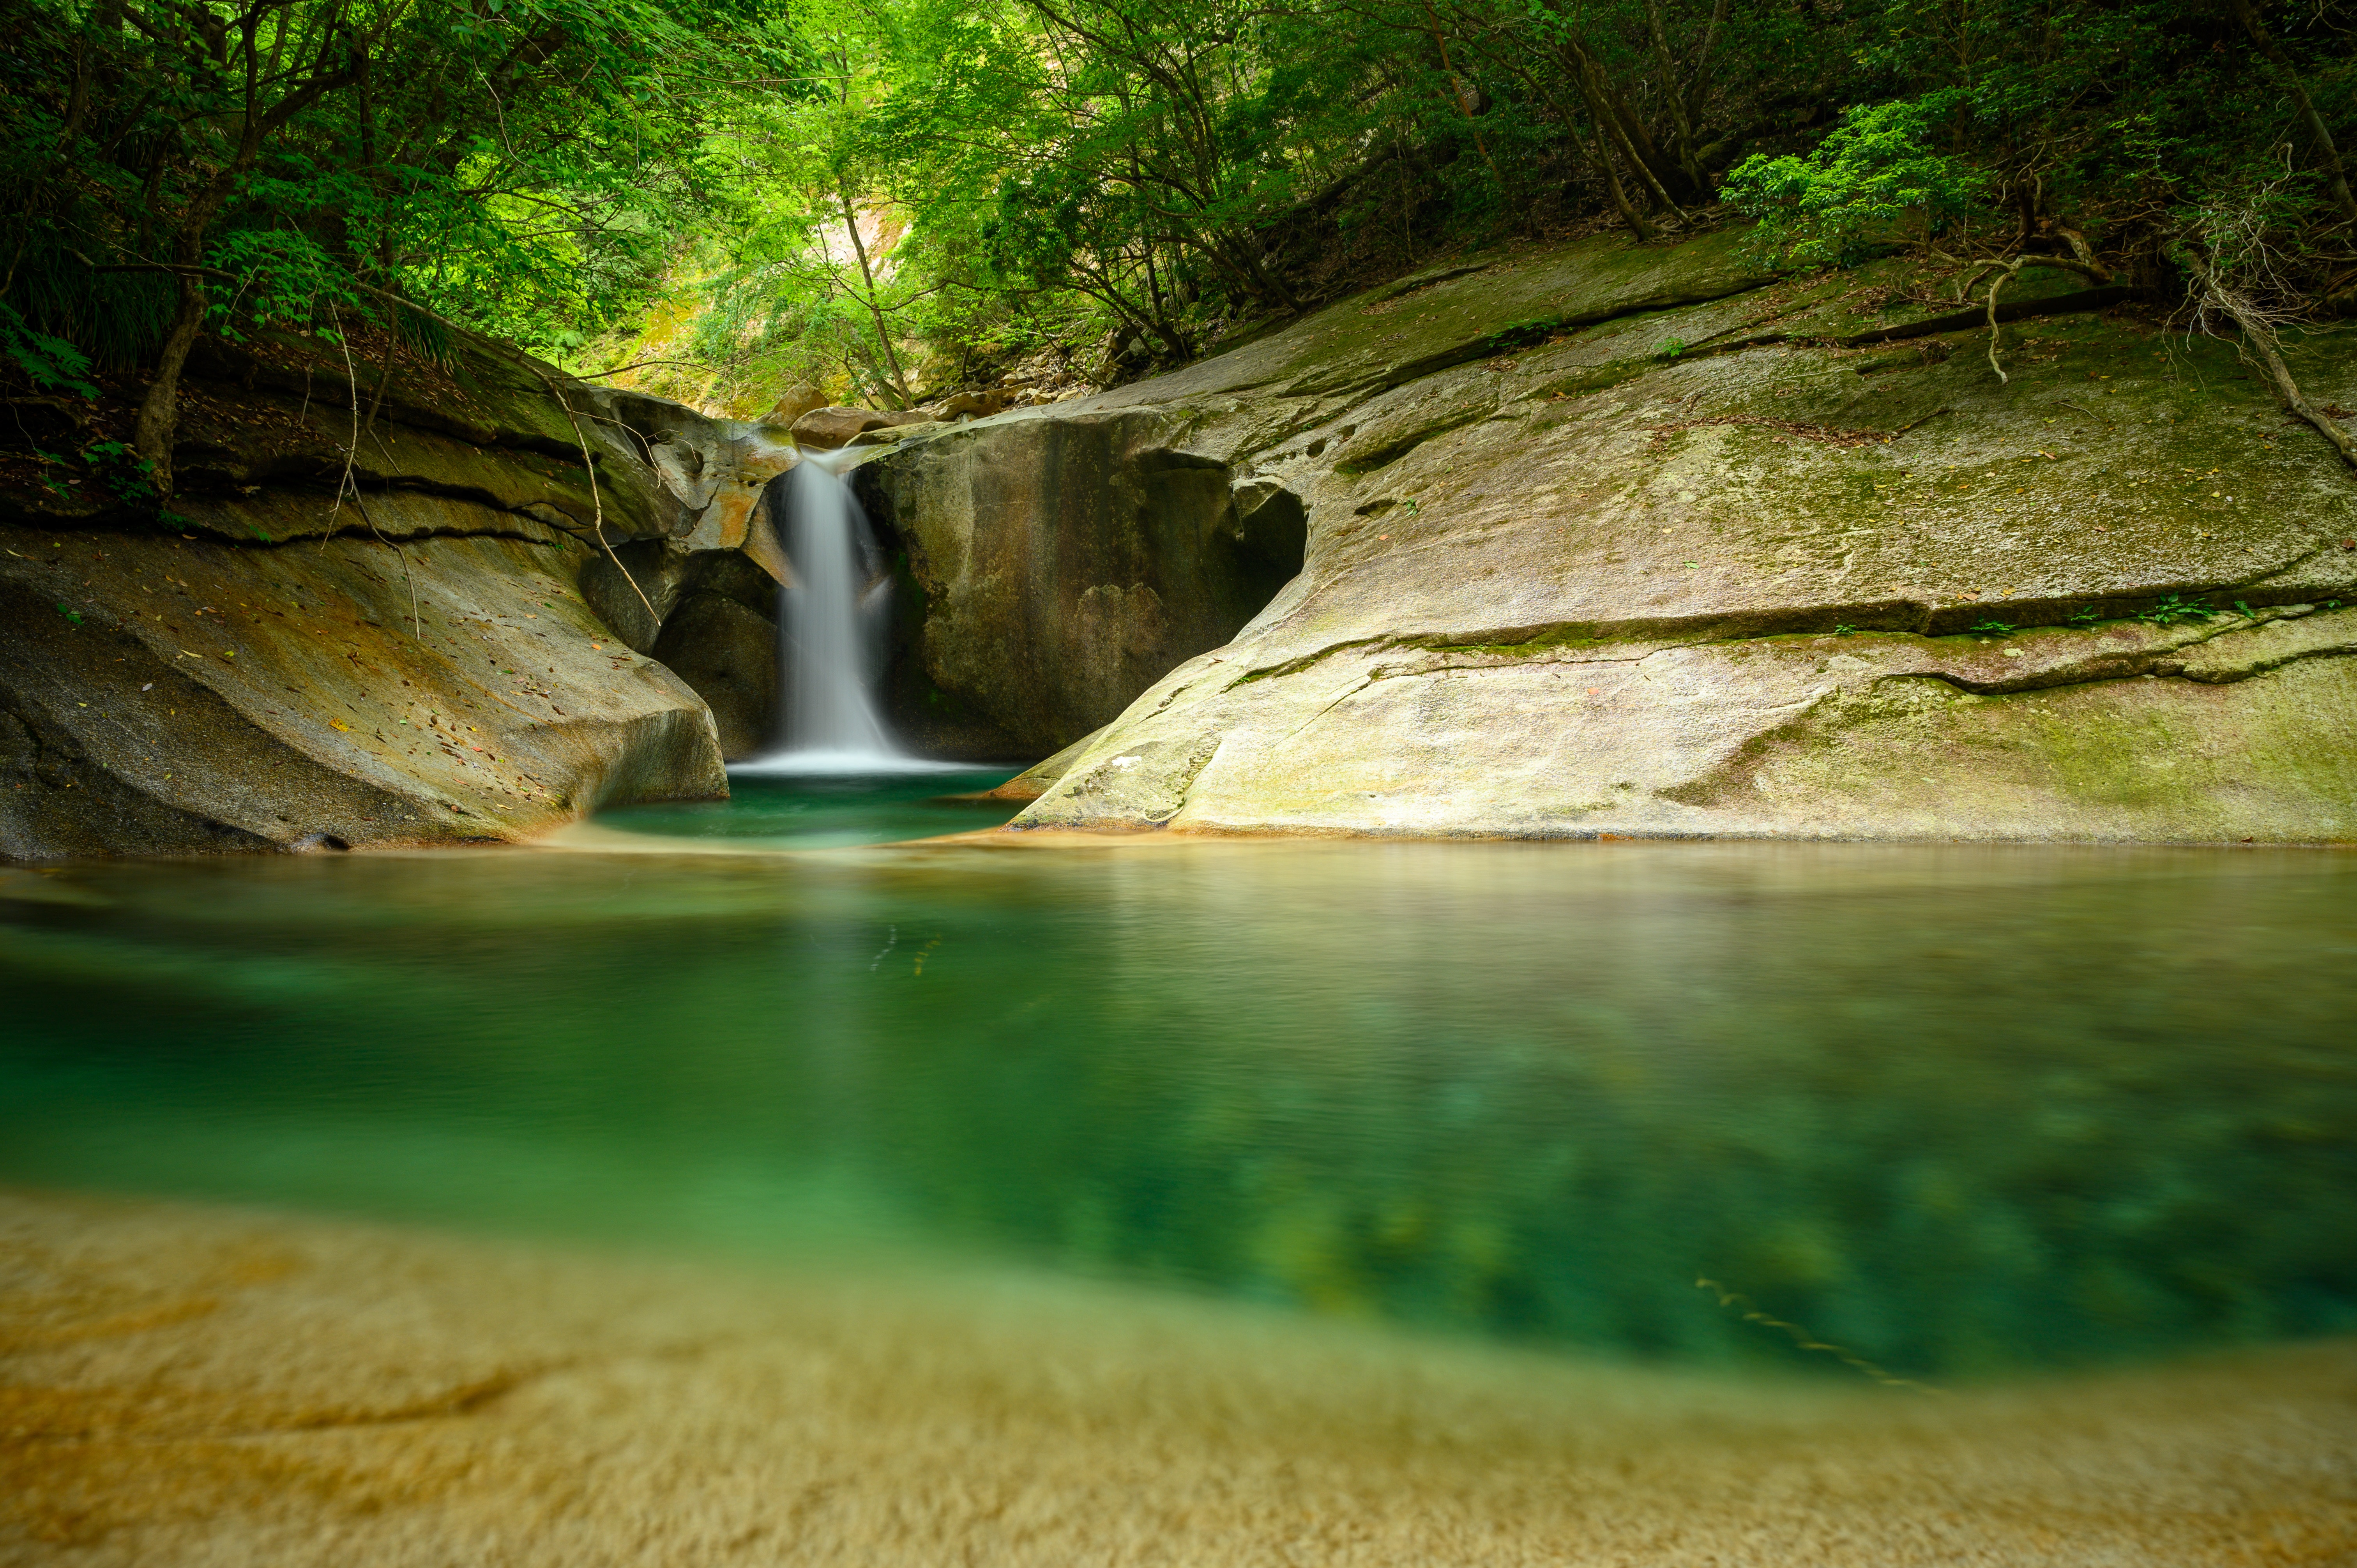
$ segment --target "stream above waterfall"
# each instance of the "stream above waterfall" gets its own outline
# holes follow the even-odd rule
[[[1006,807],[929,801],[920,787],[776,783],[722,808],[617,813],[597,849],[100,864],[8,875],[0,905],[0,1180],[245,1200],[472,1228],[785,1255],[855,1241],[924,1256],[986,1256],[1434,1329],[1680,1363],[1954,1380],[2357,1329],[2357,1055],[2349,1048],[2347,974],[2357,951],[2357,860],[2296,852],[1657,843],[866,843],[985,825]]]

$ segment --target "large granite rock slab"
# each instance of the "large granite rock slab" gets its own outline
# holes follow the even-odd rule
[[[720,602],[754,618],[785,562],[758,502],[768,481],[796,460],[782,434],[713,421],[678,405],[571,381],[526,360],[474,352],[449,369],[410,360],[355,371],[329,347],[285,338],[248,352],[212,348],[196,362],[176,465],[184,483],[167,521],[91,487],[13,487],[0,499],[0,857],[501,842],[523,839],[608,802],[726,794],[716,701],[733,743],[757,746],[762,673],[751,628],[732,626],[727,649],[696,649],[690,625],[668,629],[687,679],[649,656],[683,606],[700,626]]]
[[[587,610],[572,583],[580,546],[499,532],[473,503],[437,499],[428,504],[443,522],[476,531],[413,536],[397,548],[354,536],[264,549],[196,539],[0,529],[0,617],[7,646],[0,674],[0,855],[14,857],[483,843],[522,839],[609,802],[726,793],[707,705],[668,669],[627,649]]]
[[[1779,283],[1745,268],[1736,235],[1667,247],[1601,240],[1471,262],[1389,286],[1173,376],[911,442],[873,465],[909,537],[957,537],[967,514],[936,478],[957,442],[1001,537],[1054,534],[1063,502],[1048,456],[1094,427],[1152,424],[1157,449],[1222,471],[1236,493],[1294,497],[1308,520],[1304,569],[1229,641],[1175,665],[1071,758],[1016,827],[1555,836],[1653,834],[2297,842],[2357,837],[2357,479],[2219,341],[2168,333],[2105,292],[2027,295],[1995,375],[1982,328],[1945,330],[1908,263]],[[2297,343],[2292,361],[2316,401],[2357,402],[2357,358],[2337,334]]]

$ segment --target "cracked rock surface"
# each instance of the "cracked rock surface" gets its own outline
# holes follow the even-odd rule
[[[1222,467],[1239,495],[1286,492],[1308,516],[1304,569],[1231,640],[1173,667],[1058,768],[1026,776],[1038,797],[1017,828],[1566,836],[1604,833],[2304,842],[2357,837],[2357,480],[2218,340],[2190,338],[2060,279],[2003,330],[2004,384],[1989,367],[1986,329],[1916,331],[1952,312],[1904,261],[1779,283],[1746,268],[1736,234],[1663,248],[1603,239],[1465,262],[1361,295],[1178,374],[909,442],[877,466],[996,472],[1041,444],[1038,424],[1153,415],[1168,449]],[[2332,330],[2295,344],[2292,366],[2314,400],[2357,402],[2357,338]]]

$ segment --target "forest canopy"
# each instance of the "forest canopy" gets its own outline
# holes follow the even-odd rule
[[[1963,262],[2050,262],[2170,300],[2232,295],[2266,321],[2339,311],[2357,297],[2357,213],[2341,149],[2356,132],[2346,16],[2305,0],[8,0],[5,264],[0,322],[10,373],[44,395],[79,395],[113,371],[144,387],[138,448],[168,450],[170,389],[197,336],[377,326],[433,352],[456,330],[515,342],[579,373],[640,360],[640,385],[753,413],[791,388],[899,407],[1030,364],[1039,376],[1113,381],[1213,349],[1256,325],[1472,246],[1620,228],[1644,241],[1755,219],[1760,246],[1803,268],[1908,246]]]

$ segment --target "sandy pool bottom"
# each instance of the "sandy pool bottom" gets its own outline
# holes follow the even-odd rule
[[[1749,1383],[1467,1346],[1150,1292],[985,1271],[916,1273],[873,1262],[793,1273],[670,1262],[192,1206],[0,1191],[0,1563],[51,1564],[2232,1564],[2357,1563],[2357,1345],[2344,1340],[2210,1358],[2161,1369],[1961,1392]]]

